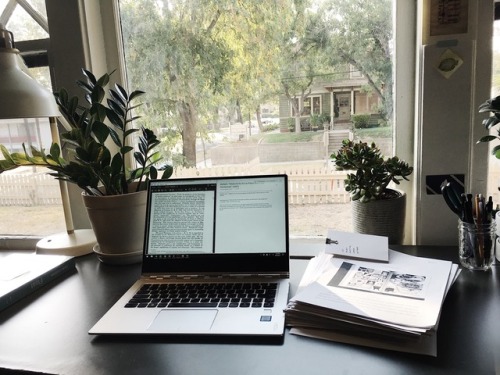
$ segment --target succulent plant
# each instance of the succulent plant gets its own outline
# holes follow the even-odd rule
[[[351,170],[355,173],[349,173],[345,181],[345,189],[351,194],[351,200],[360,200],[360,202],[367,202],[373,200],[387,199],[393,197],[392,192],[388,187],[390,181],[398,185],[402,179],[407,180],[409,175],[413,172],[413,168],[396,156],[384,159],[379,148],[373,143],[369,144],[361,141],[357,143],[349,140],[344,140],[341,147],[336,153],[331,156],[335,163],[337,170]]]

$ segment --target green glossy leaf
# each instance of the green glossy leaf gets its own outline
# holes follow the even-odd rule
[[[126,103],[123,97],[120,95],[114,90],[110,90],[109,92],[112,99],[118,102],[121,106],[121,107],[126,108]]]
[[[107,100],[108,106],[109,108],[113,111],[120,117],[124,118],[126,114],[126,108],[119,103],[119,101],[118,101],[110,99]]]
[[[500,159],[500,145],[495,146],[492,150],[492,155],[493,155],[498,159]]]
[[[93,126],[92,127],[92,131],[94,135],[99,143],[104,144],[108,137],[110,133],[110,131],[108,127],[103,123],[98,121],[99,122],[94,122]]]
[[[169,165],[168,164],[165,168],[161,177],[161,179],[167,179],[171,177],[174,171],[173,166]]]
[[[110,80],[110,76],[112,75],[115,70],[108,74],[106,73],[104,74],[97,80],[96,84],[103,87],[107,86]]]
[[[120,148],[120,153],[123,155],[129,152],[134,150],[134,148],[130,146],[124,146]]]
[[[120,137],[117,132],[113,129],[112,128],[108,128],[109,132],[110,135],[115,144],[120,148],[122,147],[122,142]]]
[[[476,143],[487,142],[489,142],[493,140],[496,140],[497,138],[496,136],[488,135],[486,136],[484,136],[477,141]]]
[[[124,129],[124,119],[117,114],[117,113],[109,109],[106,111],[108,118],[112,124],[122,130]]]
[[[145,94],[145,92],[140,90],[136,90],[134,91],[130,94],[129,101],[131,101],[140,96],[144,94]]]
[[[96,79],[93,73],[86,69],[82,68],[82,72],[85,77],[94,85],[96,84]]]
[[[128,94],[126,90],[120,85],[119,84],[115,84],[115,88],[117,93],[118,94],[122,97],[125,102],[128,102],[129,100]]]

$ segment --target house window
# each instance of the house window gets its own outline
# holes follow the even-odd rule
[[[303,115],[308,116],[309,116],[322,113],[321,112],[321,96],[310,96],[304,100],[304,104]]]

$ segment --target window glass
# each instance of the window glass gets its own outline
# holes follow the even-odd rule
[[[491,94],[492,98],[500,95],[500,21],[495,21],[493,31],[494,32],[492,45],[493,49],[492,73]],[[500,193],[499,189],[500,185],[500,160],[491,155],[488,159],[488,181],[487,185],[488,191],[488,196],[492,196],[494,202],[500,202]],[[493,141],[489,143],[490,152],[494,147],[498,146],[498,142]],[[495,135],[496,131],[492,130],[492,134]]]
[[[279,0],[262,2],[249,1],[135,0],[119,0],[126,65],[130,89],[146,90],[145,105],[139,108],[140,124],[156,130],[162,137],[164,158],[175,166],[175,177],[215,174],[244,174],[285,173],[289,174],[290,230],[292,235],[325,235],[328,228],[351,230],[349,197],[343,188],[344,172],[336,172],[329,156],[338,149],[342,138],[351,137],[379,144],[385,157],[392,154],[393,83],[392,72],[393,39],[392,22],[393,0],[354,1],[350,0],[306,1]],[[360,119],[360,115],[376,118],[369,126]],[[265,121],[262,116],[262,108],[273,109],[266,112]]]
[[[43,236],[61,232],[66,230],[58,181],[48,174],[48,169],[37,167],[22,167],[0,174],[0,235]],[[32,17],[42,17],[38,20],[43,23],[46,19],[45,10],[45,2],[41,0],[23,2],[24,6],[28,8],[30,15],[25,8],[15,2],[0,0],[0,23],[4,23],[5,27],[14,34],[15,42],[19,41],[45,38],[49,36],[44,30]],[[0,144],[4,145],[10,152],[18,152],[23,151],[23,143],[29,150],[30,146],[49,149],[51,141],[49,123],[48,119],[28,119],[0,119]],[[40,83],[51,91],[51,81],[48,67],[39,67],[29,69],[30,74]]]
[[[0,22],[10,31],[14,33],[15,41],[23,41],[48,38],[48,33],[46,30],[46,17],[45,0],[36,0],[24,1],[20,4],[7,0],[0,0]],[[11,4],[17,4],[14,6]]]
[[[66,230],[62,206],[59,184],[52,176],[48,175],[49,170],[38,167],[21,167],[0,174],[0,234],[5,235],[25,235],[42,236],[61,232]],[[32,147],[49,149],[51,140],[48,119],[18,119],[14,120],[0,120],[0,144],[4,145],[10,152],[22,152],[23,144],[27,147]]]

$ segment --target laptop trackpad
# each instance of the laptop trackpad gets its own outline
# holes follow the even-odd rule
[[[148,329],[148,331],[163,333],[171,333],[198,332],[209,331],[217,314],[217,310],[213,309],[181,309],[169,310],[167,309],[160,312]]]

